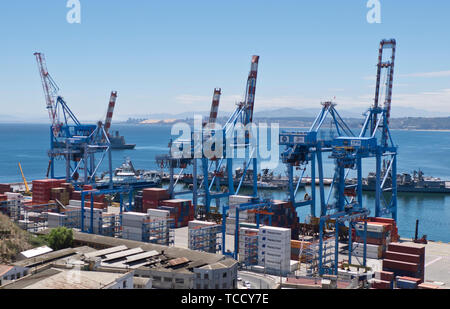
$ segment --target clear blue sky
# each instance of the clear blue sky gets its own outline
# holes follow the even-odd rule
[[[33,51],[45,52],[49,71],[61,88],[61,93],[80,119],[103,119],[111,90],[118,90],[119,96],[116,110],[118,119],[137,114],[195,111],[209,110],[214,86],[223,88],[221,111],[230,111],[243,92],[252,54],[261,55],[255,110],[280,107],[317,108],[318,102],[335,97],[342,109],[363,109],[369,106],[374,95],[374,81],[379,41],[384,38],[396,38],[398,43],[393,110],[400,106],[426,110],[450,116],[450,17],[450,2],[446,0],[381,0],[381,24],[369,24],[366,19],[367,11],[367,0],[338,1],[334,0],[294,1],[233,0],[221,1],[157,1],[81,0],[81,24],[69,24],[66,20],[66,0],[26,1],[1,1],[0,8],[0,69],[0,115],[22,114],[38,118],[47,118],[42,90]]]

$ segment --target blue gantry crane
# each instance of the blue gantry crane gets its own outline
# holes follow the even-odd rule
[[[252,130],[245,130],[250,128],[253,121],[253,111],[254,107],[259,56],[252,56],[251,67],[247,82],[244,101],[238,103],[236,108],[223,127],[215,125],[221,90],[215,89],[209,123],[202,124],[200,128],[193,132],[189,140],[178,139],[170,143],[171,153],[167,155],[157,156],[157,163],[162,167],[169,167],[170,179],[169,191],[172,197],[185,194],[193,194],[193,203],[197,212],[199,198],[204,198],[204,210],[206,214],[210,213],[211,201],[216,200],[216,206],[220,207],[220,199],[239,193],[251,165],[252,165],[253,196],[257,197],[257,144],[253,142],[255,137]],[[192,190],[175,192],[175,187],[183,172],[191,164],[193,168],[193,186]],[[233,165],[237,151],[244,151],[244,168],[236,189],[233,174]],[[200,163],[202,176],[200,184],[198,182],[198,173]],[[181,170],[178,176],[175,180],[175,168]],[[210,153],[205,152],[205,145],[209,145],[208,149]]]
[[[337,136],[353,136],[354,134],[339,114],[335,107],[335,103],[329,101],[322,103],[322,108],[312,125],[308,131],[285,131],[280,134],[279,144],[287,147],[281,154],[281,159],[283,163],[287,165],[288,171],[289,187],[289,200],[295,208],[309,206],[312,217],[316,215],[316,181],[318,180],[319,184],[320,200],[320,215],[326,215],[326,206],[323,167],[323,153],[331,152],[331,146],[333,139]],[[308,198],[297,202],[296,196],[308,166],[311,176],[311,193]],[[332,134],[325,132],[324,127],[327,120],[331,122]],[[294,182],[294,168],[298,168],[302,171],[301,176]],[[316,178],[316,168],[319,174]]]
[[[95,184],[95,177],[98,170],[106,157],[108,161],[110,175],[112,175],[111,144],[107,134],[101,121],[95,125],[81,123],[70,109],[68,105],[59,94],[59,88],[50,75],[47,68],[44,54],[37,52],[33,55],[35,55],[37,62],[44,92],[48,112],[51,123],[50,133],[49,168],[49,172],[52,178],[65,178],[67,182],[73,183],[76,187],[86,184]],[[55,176],[55,159],[60,159],[65,160],[65,176],[61,177]],[[113,185],[111,176],[109,187],[112,189]],[[100,160],[96,160],[96,156],[100,156]]]
[[[319,266],[319,274],[323,275],[326,269],[325,265],[327,261],[324,255],[324,233],[323,229],[324,223],[331,219],[335,219],[335,246],[333,267],[331,273],[337,275],[337,271],[339,247],[339,227],[349,221],[349,240],[348,244],[349,258],[351,264],[353,246],[352,241],[352,228],[356,222],[366,218],[371,213],[363,204],[362,188],[363,184],[362,169],[362,160],[368,158],[376,158],[376,183],[375,206],[375,216],[378,217],[391,214],[393,219],[397,220],[397,184],[396,180],[397,160],[397,147],[394,143],[389,128],[389,122],[391,106],[396,45],[396,39],[381,40],[378,60],[375,98],[373,106],[369,109],[360,134],[356,136],[337,137],[332,142],[332,152],[330,158],[335,159],[335,174],[333,180],[335,196],[334,202],[327,204],[327,215],[322,215],[320,219]],[[366,246],[367,222],[365,222],[362,238],[364,242],[363,266],[366,266]],[[355,181],[347,181],[347,176],[351,170],[357,170],[357,177]],[[384,52],[391,51],[386,58]],[[384,95],[384,104],[380,107]],[[385,82],[380,81],[384,77]],[[385,87],[384,92],[381,87]]]

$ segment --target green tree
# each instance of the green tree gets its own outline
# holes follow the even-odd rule
[[[65,227],[57,227],[59,228],[52,229],[49,235],[48,236],[48,243],[50,247],[54,250],[59,250],[71,247],[73,242],[73,233],[72,229],[69,229]]]

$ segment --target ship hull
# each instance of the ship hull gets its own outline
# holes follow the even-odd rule
[[[403,192],[424,193],[445,193],[450,194],[450,188],[430,188],[402,186],[398,186],[397,188],[397,192]],[[363,191],[375,191],[375,187],[373,186],[363,185],[362,187]]]

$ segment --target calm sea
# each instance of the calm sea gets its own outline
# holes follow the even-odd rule
[[[48,165],[49,126],[45,124],[0,124],[0,140],[1,144],[0,163],[0,183],[22,181],[17,162],[21,163],[25,176],[29,180],[45,178]],[[450,132],[434,132],[392,131],[395,142],[399,145],[398,172],[410,172],[420,169],[428,176],[439,177],[450,181]],[[419,235],[427,234],[429,239],[450,242],[450,195],[438,194],[399,193],[398,202],[398,218],[399,232],[402,237],[414,237],[415,223],[416,219],[420,220]],[[167,153],[171,127],[162,126],[116,125],[113,129],[117,129],[125,136],[128,143],[132,143],[137,145],[135,150],[115,151],[113,155],[113,167],[119,167],[126,157],[130,158],[137,169],[159,169],[155,161],[155,155]],[[366,206],[373,211],[374,199],[374,194],[365,192],[364,197]],[[334,163],[329,159],[325,159],[325,176],[332,177]],[[368,160],[364,162],[363,171],[365,177],[369,171],[374,170],[374,161]],[[278,199],[287,197],[285,192],[264,192],[272,195]],[[285,168],[281,165],[275,169],[275,174],[284,173]],[[303,219],[308,209],[300,209],[299,213]]]

